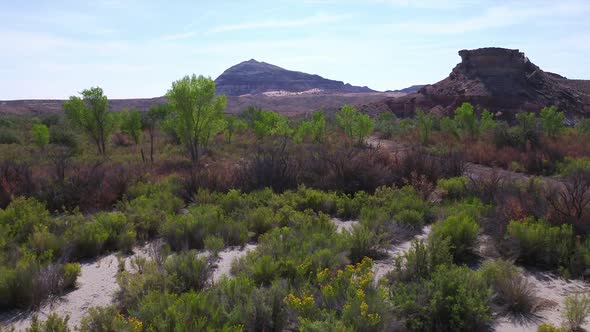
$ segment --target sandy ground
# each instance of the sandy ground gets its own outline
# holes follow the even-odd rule
[[[394,266],[394,258],[404,254],[406,252],[411,248],[411,245],[414,240],[425,240],[431,232],[431,226],[427,224],[422,230],[422,232],[409,240],[399,243],[393,246],[386,250],[388,257],[384,259],[380,260],[376,260],[373,265],[373,271],[375,280],[379,280],[393,270]]]
[[[39,310],[31,312],[12,312],[1,316],[0,321],[2,325],[13,325],[16,331],[23,331],[30,326],[32,317],[35,313],[40,320],[45,320],[49,314],[56,312],[61,316],[70,315],[69,326],[78,326],[90,307],[99,306],[107,306],[113,303],[113,297],[118,288],[116,281],[116,275],[118,271],[118,263],[117,254],[114,253],[92,261],[81,262],[81,274],[77,280],[76,289],[60,297],[50,299],[43,304]],[[139,256],[144,257],[149,257],[150,245],[134,248],[134,254],[125,258],[126,266],[129,267],[131,258]]]
[[[564,301],[566,297],[577,292],[581,292],[586,293],[590,292],[590,284],[581,280],[572,280],[568,281],[551,273],[545,272],[524,271],[524,275],[526,276],[530,283],[534,285],[538,296],[549,304],[547,308],[538,312],[534,315],[526,318],[500,317],[495,320],[494,327],[496,331],[516,332],[525,331],[537,331],[537,326],[544,322],[560,326],[562,322],[562,314],[564,306]],[[590,330],[590,325],[588,322],[582,327],[586,330]]]
[[[344,221],[338,218],[331,218],[330,221],[336,226],[337,230],[337,232],[341,233],[345,231],[350,232],[352,232],[352,230],[354,226],[359,224],[359,222],[354,220],[346,221]]]
[[[257,245],[255,244],[248,244],[243,247],[233,247],[227,248],[223,251],[219,253],[219,259],[216,264],[218,264],[214,271],[212,278],[214,283],[218,282],[222,276],[230,276],[231,265],[235,260],[245,256],[248,253],[256,249]]]
[[[72,328],[78,326],[90,307],[110,305],[114,303],[114,295],[119,289],[116,279],[118,271],[118,264],[117,254],[113,253],[93,261],[81,263],[81,274],[77,280],[77,285],[76,289],[62,296],[48,300],[36,311],[15,311],[0,315],[0,325],[5,326],[11,325],[18,331],[23,331],[31,325],[32,315],[36,314],[41,321],[45,320],[48,315],[55,312],[61,316],[70,315],[69,324]],[[256,248],[256,244],[248,244],[243,247],[232,247],[220,252],[212,277],[213,282],[218,282],[223,275],[229,276],[232,262],[236,259],[244,256]],[[151,243],[142,247],[134,248],[134,255],[126,257],[126,269],[131,269],[130,262],[133,257],[150,257],[151,248],[157,243]],[[200,254],[207,255],[206,251]]]

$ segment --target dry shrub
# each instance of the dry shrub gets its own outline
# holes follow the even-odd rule
[[[186,201],[193,199],[193,196],[202,188],[207,189],[212,192],[226,192],[232,189],[244,189],[245,187],[239,164],[228,162],[218,162],[214,164],[207,164],[190,168],[179,172],[181,180],[180,196]]]
[[[336,190],[348,193],[353,193],[359,191],[372,192],[380,186],[394,183],[393,157],[387,152],[379,148],[351,148],[337,144],[327,144],[322,146],[318,146],[300,151],[295,155],[298,174],[297,178],[299,182],[311,187],[327,190]]]
[[[130,146],[134,144],[131,138],[127,135],[123,133],[115,133],[112,138],[112,141],[113,145],[120,147],[126,147]]]
[[[551,215],[554,221],[561,224],[566,223],[572,223],[578,233],[586,233],[590,232],[590,226],[588,226],[590,219],[590,172],[575,172],[567,177],[562,186],[555,186],[550,190],[546,196],[547,201],[551,208]]]
[[[5,208],[16,196],[29,196],[35,192],[36,187],[33,178],[31,167],[25,163],[18,163],[8,160],[0,164],[0,208]]]
[[[141,175],[141,169],[132,165],[111,164],[99,162],[93,165],[81,165],[72,167],[68,174],[62,182],[46,181],[42,184],[42,189],[40,192],[40,199],[46,202],[49,210],[60,210],[64,208],[68,210],[78,207],[83,211],[91,211],[105,209],[110,209],[119,200],[123,197],[131,183],[133,183]]]

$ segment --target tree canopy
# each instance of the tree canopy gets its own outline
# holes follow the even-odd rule
[[[68,120],[76,127],[87,135],[94,143],[97,147],[98,153],[102,155],[106,155],[106,141],[114,129],[115,123],[115,119],[113,115],[109,110],[108,103],[108,98],[104,95],[103,90],[99,87],[95,87],[81,91],[82,98],[75,96],[70,97],[70,99],[64,103],[64,107]]]
[[[167,94],[168,101],[170,102],[172,115],[171,124],[181,141],[186,147],[190,156],[193,161],[198,161],[201,150],[206,148],[211,138],[223,130],[225,126],[225,121],[223,117],[223,111],[226,106],[226,98],[224,95],[220,96],[216,96],[216,91],[215,82],[210,78],[193,74],[192,76],[186,76],[172,83],[172,87]]]

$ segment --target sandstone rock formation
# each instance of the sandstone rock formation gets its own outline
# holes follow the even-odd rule
[[[474,50],[462,50],[458,52],[462,60],[445,79],[432,85],[426,85],[417,92],[398,98],[390,98],[365,106],[365,110],[369,112],[391,111],[401,116],[412,115],[417,109],[450,115],[462,102],[470,102],[479,110],[488,109],[502,118],[512,119],[515,113],[521,111],[537,111],[546,106],[554,105],[571,116],[586,115],[590,114],[590,81],[568,79],[559,75],[543,71],[518,50],[499,48],[483,48]]]
[[[375,92],[367,87],[359,87],[344,83],[340,81],[326,79],[317,75],[313,75],[301,72],[287,70],[277,66],[252,59],[231,67],[225,71],[215,80],[218,93],[230,96],[236,96],[248,94],[259,94],[271,91],[278,91],[299,92],[317,89],[327,92],[341,92],[348,93]]]

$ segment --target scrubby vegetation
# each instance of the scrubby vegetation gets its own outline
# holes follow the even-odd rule
[[[236,115],[224,115],[225,97],[216,95],[213,80],[192,75],[175,82],[168,93],[169,104],[155,106],[148,111],[110,112],[107,98],[99,87],[86,90],[64,104],[65,114],[34,118],[8,117],[0,121],[0,310],[36,309],[48,299],[76,289],[83,262],[111,253],[131,254],[138,245],[150,242],[156,246],[151,255],[121,259],[117,277],[118,291],[111,306],[92,308],[78,326],[81,331],[157,331],[210,330],[237,331],[385,331],[403,329],[422,331],[474,331],[489,328],[497,315],[529,315],[543,310],[543,301],[521,266],[551,271],[567,278],[584,278],[590,265],[590,179],[589,148],[578,142],[589,137],[583,120],[574,129],[563,126],[563,114],[553,107],[517,116],[513,125],[495,120],[493,114],[464,103],[450,118],[419,111],[415,119],[400,119],[386,113],[375,120],[348,104],[335,114],[319,111],[302,118],[289,118],[271,111],[251,107]],[[588,315],[587,297],[580,295],[564,301],[565,329],[576,330]],[[212,277],[226,248],[257,247],[233,262],[230,276]],[[43,322],[34,318],[30,331],[70,331],[68,318],[51,315]],[[475,172],[473,163],[553,178],[505,177],[497,172]],[[481,251],[481,238],[488,237],[498,251],[492,258]],[[393,146],[375,146],[373,128]],[[352,226],[338,231],[334,219]],[[408,247],[399,246],[417,235],[422,236]],[[551,325],[542,325],[539,330],[552,330]]]

